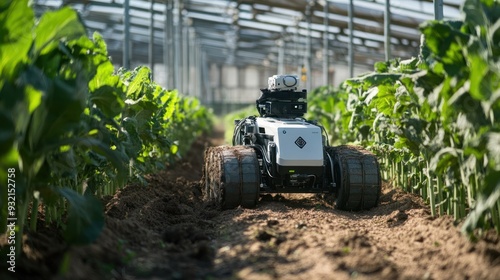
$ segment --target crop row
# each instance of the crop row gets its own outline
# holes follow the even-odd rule
[[[69,8],[48,12],[37,19],[27,0],[19,0],[0,5],[0,122],[0,182],[8,182],[7,170],[15,170],[15,207],[8,209],[6,184],[1,184],[0,232],[5,232],[7,217],[17,217],[16,247],[19,254],[24,227],[29,215],[31,229],[36,230],[39,211],[43,215],[46,223],[56,223],[62,230],[66,241],[74,244],[90,242],[96,238],[104,225],[103,209],[98,197],[113,194],[118,188],[133,181],[146,183],[144,175],[161,168],[185,153],[194,139],[211,127],[211,113],[195,99],[182,96],[175,91],[168,91],[153,82],[149,68],[139,67],[131,71],[125,69],[115,70],[109,58],[104,40],[96,32],[91,39],[86,35],[86,31],[76,12]]]
[[[465,219],[462,230],[472,235],[475,229],[487,229],[493,227],[500,233],[500,115],[500,5],[498,1],[466,0],[462,9],[463,19],[454,21],[428,21],[421,26],[423,40],[418,58],[376,63],[374,72],[345,81],[340,88],[322,87],[309,94],[309,118],[318,119],[328,130],[333,142],[339,143],[356,142],[371,148],[381,159],[385,177],[392,179],[393,184],[409,191],[419,193],[430,205],[432,215],[445,214],[453,215],[457,221]]]

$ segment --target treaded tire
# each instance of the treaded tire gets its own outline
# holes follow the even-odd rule
[[[381,192],[381,179],[378,161],[372,153],[360,147],[343,145],[344,146],[328,147],[327,152],[331,155],[334,160],[334,164],[335,182],[337,186],[336,202],[335,204],[337,209],[352,211],[366,210],[378,205]]]
[[[256,206],[259,197],[260,179],[261,178],[258,160],[255,152],[252,148],[244,146],[220,146],[218,147],[210,147],[205,151],[204,174],[204,193],[205,199],[214,203],[224,209],[230,209],[238,207],[240,205],[246,208],[252,208]]]

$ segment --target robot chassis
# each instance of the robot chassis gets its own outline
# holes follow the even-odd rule
[[[251,116],[236,121],[232,141],[233,146],[224,146],[210,147],[206,149],[203,169],[204,197],[224,209],[229,209],[238,207],[253,208],[258,204],[260,194],[281,193],[313,193],[326,194],[334,199],[336,208],[344,210],[355,211],[369,209],[377,205],[380,197],[381,189],[381,178],[377,159],[372,153],[358,146],[329,146],[325,129],[314,121],[309,121],[303,118],[307,110],[307,90],[297,91],[299,82],[297,76],[289,75],[275,75],[268,80],[268,88],[261,90],[261,96],[255,101],[260,116]]]

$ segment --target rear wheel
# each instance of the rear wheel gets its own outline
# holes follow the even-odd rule
[[[221,146],[219,147],[210,147],[205,152],[204,174],[205,182],[205,198],[219,205],[224,209],[228,209],[235,208],[240,205],[247,208],[251,208],[255,207],[259,196],[260,178],[260,172],[259,165],[255,151],[251,148],[244,146]]]
[[[381,189],[381,181],[379,165],[375,156],[370,152],[362,148],[354,146],[339,146],[335,147],[328,147],[327,151],[334,160],[334,175],[337,188],[336,201],[336,208],[344,210],[356,211],[373,208],[377,205],[380,197]]]

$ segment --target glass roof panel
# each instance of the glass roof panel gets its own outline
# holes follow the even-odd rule
[[[338,63],[347,63],[346,51],[349,43],[348,16],[348,8],[349,0],[326,0],[329,4],[328,15],[324,10],[325,0],[310,1],[306,0],[130,0],[130,28],[132,45],[138,44],[147,45],[151,18],[151,1],[154,1],[154,39],[156,61],[163,61],[164,55],[162,50],[169,51],[179,45],[183,47],[199,48],[208,63],[223,64],[229,62],[255,64],[262,65],[264,58],[272,65],[276,65],[279,58],[276,40],[284,41],[287,47],[285,56],[291,61],[300,61],[305,55],[307,41],[310,35],[311,54],[323,52],[323,39],[326,35],[329,52]],[[123,38],[124,16],[124,0],[33,0],[39,14],[48,9],[55,9],[65,4],[70,5],[79,11],[90,33],[97,30],[115,43],[108,45],[116,63],[121,63],[123,43],[119,44],[115,42]],[[354,40],[355,64],[367,66],[384,56],[384,22],[385,0],[354,0],[354,7]],[[434,18],[434,6],[431,0],[407,0],[403,1],[391,1],[391,44],[395,54],[408,57],[417,55],[420,38],[418,27],[423,21]],[[464,0],[444,0],[443,10],[445,18],[456,18],[460,16],[459,9]],[[148,63],[147,47],[141,51],[132,49],[132,57],[140,63]],[[306,8],[309,2],[311,10],[310,24],[307,23]],[[234,55],[234,60],[226,59],[228,55]],[[191,36],[187,36],[189,29],[194,32]],[[321,65],[321,61],[313,61],[313,64]],[[328,26],[323,25],[326,15]],[[176,44],[180,39],[182,44]]]

